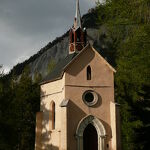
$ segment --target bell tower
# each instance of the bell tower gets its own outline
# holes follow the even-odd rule
[[[76,52],[78,52],[82,50],[86,45],[86,29],[84,28],[82,28],[81,18],[79,4],[79,0],[76,0],[76,11],[74,20],[74,24],[72,28],[70,29],[69,38],[69,54]]]

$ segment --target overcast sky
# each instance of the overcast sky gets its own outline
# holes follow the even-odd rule
[[[0,64],[2,64],[6,72],[19,62],[21,62],[36,53],[49,42],[60,36],[65,32],[72,26],[75,12],[75,0],[0,0]],[[82,15],[86,13],[88,9],[95,6],[95,0],[80,0],[80,7]]]

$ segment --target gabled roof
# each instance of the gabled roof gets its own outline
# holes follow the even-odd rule
[[[82,49],[82,51],[78,52],[79,53],[75,52],[66,56],[64,59],[57,63],[53,71],[44,78],[40,84],[40,85],[53,81],[60,79],[61,79],[62,76],[65,70],[68,66],[73,60],[74,59],[79,55],[80,55],[80,53],[89,47],[89,43],[87,46]]]
[[[41,83],[42,84],[49,82],[53,80],[56,80],[60,78],[66,65],[71,62],[73,58],[78,54],[76,53],[75,53],[68,55],[68,56],[56,64],[56,65],[53,71],[45,77]]]
[[[61,79],[64,73],[67,69],[78,57],[78,56],[90,47],[91,47],[91,48],[104,62],[113,72],[117,72],[116,71],[102,56],[89,44],[87,46],[82,49],[83,50],[77,53],[76,52],[71,54],[67,55],[68,56],[59,62],[57,64],[53,71],[45,77],[41,83],[40,83],[41,85],[46,83],[60,79]]]

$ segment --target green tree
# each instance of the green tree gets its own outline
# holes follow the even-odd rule
[[[29,68],[27,67],[22,74],[20,79],[13,76],[9,79],[9,81],[7,76],[3,76],[0,80],[1,85],[0,98],[0,149],[5,150],[17,150],[15,149],[23,150],[25,149],[32,150],[34,149],[35,135],[35,126],[36,114],[39,110],[40,100],[40,94],[38,82],[36,81],[33,82],[30,76]]]
[[[121,117],[122,115],[122,127],[123,139],[122,137],[123,145],[124,149],[144,149],[149,148],[145,145],[142,144],[146,142],[146,141],[141,140],[141,144],[140,142],[136,142],[137,137],[138,137],[142,136],[142,132],[136,132],[148,125],[150,122],[145,123],[145,120],[147,120],[146,116],[141,115],[144,114],[145,110],[143,106],[147,103],[149,87],[150,87],[150,80],[149,76],[150,72],[149,69],[150,63],[149,59],[150,53],[149,49],[150,45],[149,41],[150,41],[149,37],[150,33],[147,29],[147,25],[139,28],[137,29],[139,30],[134,30],[134,34],[121,44],[118,50],[117,68],[118,72],[116,76],[117,94],[118,101],[122,104],[121,111],[122,109]],[[146,111],[150,116],[150,111]],[[148,108],[150,108],[150,105],[147,105]],[[145,98],[147,94],[147,99],[145,99]],[[147,143],[148,141],[149,142],[148,138],[147,138]]]
[[[13,102],[13,106],[14,110],[12,114],[13,114],[14,126],[18,134],[18,148],[21,150],[27,149],[30,150],[34,149],[35,136],[35,128],[36,112],[40,111],[39,110],[40,98],[39,93],[39,87],[37,82],[33,83],[31,78],[29,75],[29,71],[27,68],[23,73],[19,82],[14,89],[14,93],[15,93]]]
[[[56,64],[55,60],[51,59],[48,64],[47,70],[47,74],[51,73],[54,68]]]
[[[4,150],[8,150],[13,148],[16,142],[15,139],[16,135],[11,123],[12,123],[10,119],[10,115],[9,117],[10,111],[10,106],[12,98],[12,92],[10,87],[9,80],[7,80],[7,79],[3,74],[0,78],[0,149]],[[13,137],[10,135],[14,135]]]
[[[35,71],[34,76],[33,82],[36,83],[40,82],[42,80],[42,76],[41,73],[40,73],[37,71]]]
[[[149,149],[149,143],[150,141],[147,133],[149,133],[150,129],[150,119],[147,118],[150,114],[150,97],[149,93],[150,89],[150,68],[149,70],[150,62],[150,53],[149,49],[150,45],[150,0],[135,0],[131,1],[127,0],[108,0],[105,5],[100,5],[97,7],[99,14],[99,21],[98,21],[100,25],[105,25],[108,31],[107,38],[112,38],[112,43],[110,49],[113,48],[116,54],[114,58],[116,63],[117,74],[115,75],[116,99],[121,105],[121,120],[122,142],[122,146],[124,150],[136,150]]]

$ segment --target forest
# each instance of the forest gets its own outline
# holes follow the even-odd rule
[[[113,0],[111,1],[107,1],[105,5],[99,5],[97,9],[98,9],[98,23],[101,25],[106,25],[109,32],[107,36],[111,38],[113,42],[112,43],[111,48],[113,52],[115,63],[115,67],[117,71],[115,78],[115,96],[116,102],[120,104],[121,114],[121,130],[122,138],[121,138],[123,150],[146,150],[150,149],[149,142],[150,144],[150,139],[148,134],[150,133],[150,80],[150,36],[150,0]]]
[[[99,27],[104,25],[108,32],[103,37],[111,50],[114,61],[114,66],[117,71],[115,75],[115,101],[120,104],[121,126],[121,132],[122,150],[146,150],[150,149],[150,140],[149,136],[150,130],[150,62],[150,0],[107,0],[102,4],[98,2],[94,13],[97,17],[96,23]],[[26,65],[23,70],[21,76],[17,76],[12,70],[10,75],[4,75],[2,66],[0,66],[0,150],[34,150],[35,134],[36,111],[37,113],[40,108],[40,96],[39,83],[41,80],[41,76],[38,72],[33,79],[30,76],[30,68]],[[107,42],[107,38],[111,39],[111,43]]]

